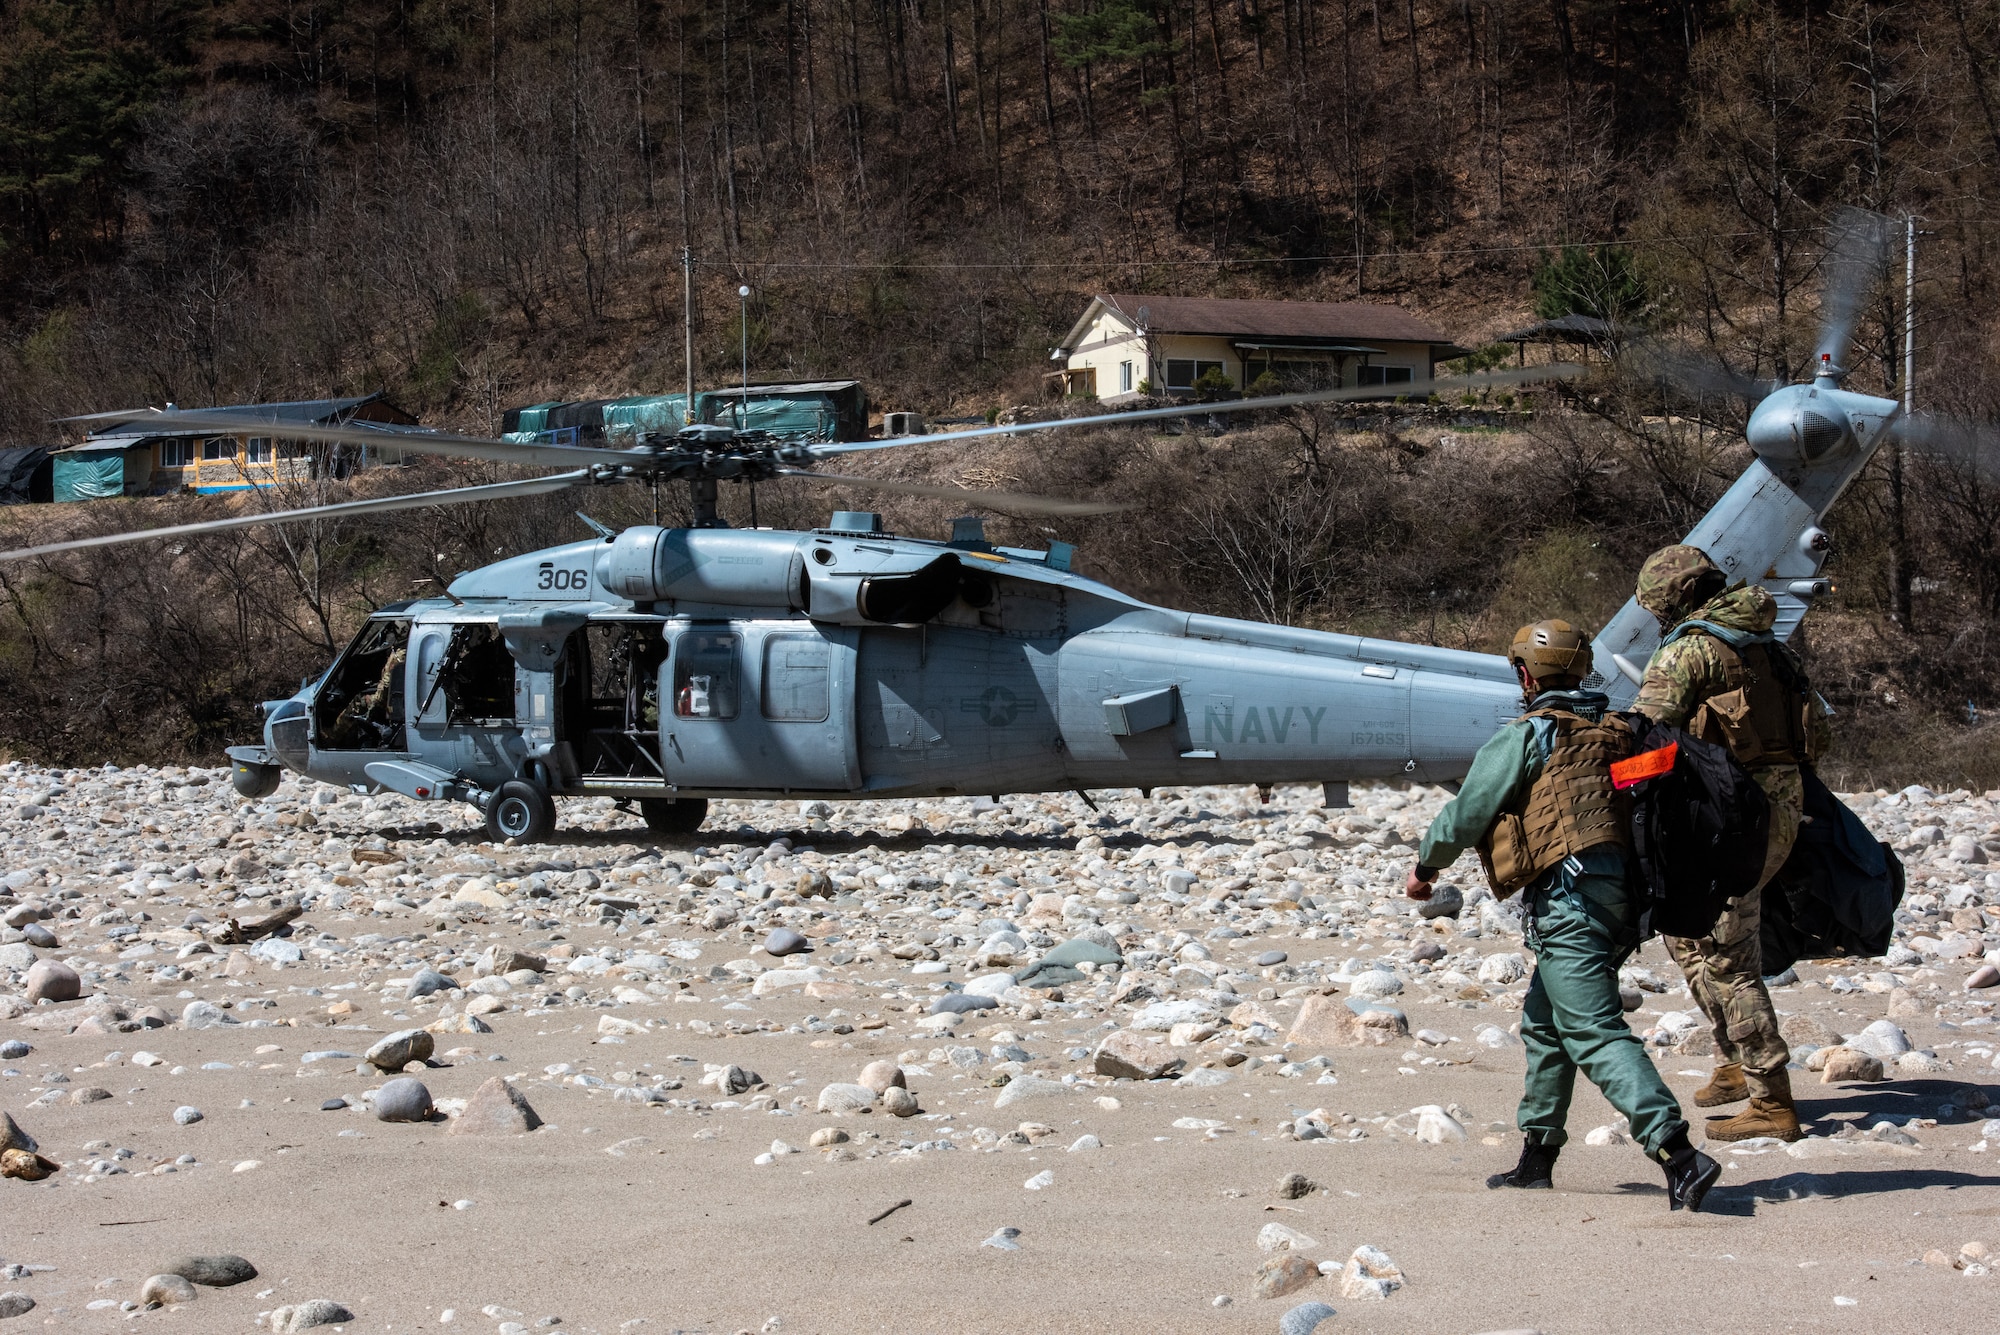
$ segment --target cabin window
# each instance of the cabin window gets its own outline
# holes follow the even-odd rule
[[[1129,361],[1120,363],[1119,380],[1119,388],[1121,393],[1130,393],[1133,388],[1133,363]]]
[[[1363,386],[1376,386],[1412,383],[1413,377],[1412,368],[1395,366],[1364,366],[1359,368],[1357,384]]]
[[[427,668],[423,680],[426,697],[420,704],[419,716],[426,722],[434,721],[435,700],[441,696],[445,703],[444,724],[472,722],[493,725],[512,724],[515,720],[515,663],[495,622],[471,622],[452,625],[450,642],[434,672]],[[420,651],[420,664],[429,656],[433,646],[426,644]]]
[[[827,642],[815,634],[774,634],[766,641],[762,677],[762,711],[767,719],[782,721],[823,722],[829,717],[830,652]]]
[[[164,468],[173,468],[186,467],[193,462],[193,442],[185,439],[162,440],[159,446],[160,466]]]
[[[680,718],[728,720],[737,716],[739,637],[732,633],[693,630],[683,633],[676,644],[674,678],[674,714]]]
[[[233,460],[236,454],[234,438],[209,438],[202,441],[201,448],[201,457],[204,462],[211,462]]]
[[[1222,361],[1183,359],[1169,359],[1166,364],[1167,372],[1167,388],[1172,389],[1192,389],[1202,376],[1211,372],[1222,373],[1226,370]]]
[[[270,438],[252,437],[246,441],[245,456],[248,463],[265,464],[270,462],[272,457],[272,442]]]

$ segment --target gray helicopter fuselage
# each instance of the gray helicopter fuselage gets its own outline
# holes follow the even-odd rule
[[[268,709],[262,760],[352,788],[477,801],[510,778],[531,777],[559,797],[893,797],[1394,778],[1439,782],[1461,778],[1479,746],[1521,706],[1508,663],[1494,656],[1169,611],[1052,565],[1046,553],[926,541],[868,531],[639,530],[517,557],[458,578],[447,597],[383,608],[321,680]]]

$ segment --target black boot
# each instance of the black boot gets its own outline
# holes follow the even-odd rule
[[[1532,1140],[1525,1140],[1520,1162],[1512,1172],[1489,1176],[1486,1182],[1487,1188],[1552,1189],[1552,1171],[1561,1147],[1542,1144]]]
[[[1686,1129],[1682,1129],[1664,1142],[1656,1153],[1666,1177],[1671,1210],[1686,1208],[1692,1212],[1698,1212],[1707,1193],[1719,1178],[1722,1165],[1691,1145]]]

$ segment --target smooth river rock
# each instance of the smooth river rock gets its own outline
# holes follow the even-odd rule
[[[378,1092],[374,1102],[375,1115],[379,1120],[387,1122],[422,1122],[430,1116],[433,1106],[432,1098],[426,1086],[419,1080],[409,1077],[400,1077],[386,1082]]]
[[[163,1273],[177,1275],[199,1285],[211,1287],[228,1287],[256,1278],[259,1272],[253,1264],[243,1257],[231,1253],[180,1257],[164,1268]]]
[[[384,1072],[399,1072],[412,1061],[428,1061],[435,1052],[434,1036],[423,1028],[402,1030],[387,1035],[369,1048],[364,1055],[365,1060]]]

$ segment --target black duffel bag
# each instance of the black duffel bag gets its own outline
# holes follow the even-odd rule
[[[1894,914],[1905,893],[1905,872],[1899,858],[1808,768],[1803,771],[1805,821],[1787,862],[1763,892],[1761,935],[1762,969],[1766,975],[1778,974],[1801,958],[1878,957],[1887,951],[1894,928]]]
[[[1762,789],[1727,749],[1635,713],[1630,715],[1638,753],[1611,766],[1615,785],[1632,798],[1631,825],[1636,887],[1642,902],[1641,935],[1707,937],[1729,902],[1754,889],[1765,865],[1770,805]]]

